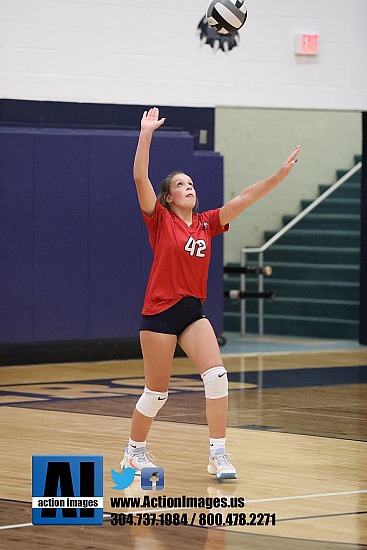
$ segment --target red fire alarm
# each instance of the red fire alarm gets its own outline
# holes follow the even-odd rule
[[[318,55],[319,51],[319,34],[297,34],[295,37],[295,53],[298,55]]]

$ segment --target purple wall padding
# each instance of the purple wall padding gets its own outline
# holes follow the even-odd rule
[[[34,301],[34,341],[81,339],[87,338],[88,280],[88,139],[82,135],[65,133],[55,134],[45,132],[34,137]]]
[[[223,157],[218,153],[203,151],[196,151],[194,154],[194,160],[192,169],[190,174],[193,179],[199,199],[200,211],[214,209],[223,204]],[[205,303],[205,311],[208,318],[210,319],[217,334],[222,334],[223,330],[223,236],[216,236],[212,242],[212,252],[208,283],[208,288],[207,299]]]
[[[145,226],[140,213],[132,173],[133,160],[138,137],[137,131],[37,129],[2,128],[0,132],[0,344],[133,338],[138,336],[141,309],[152,257]],[[221,206],[223,199],[223,159],[218,153],[193,151],[193,137],[185,132],[158,132],[154,136],[151,153],[150,176],[157,192],[164,176],[174,170],[183,170],[191,175],[198,191],[201,210]],[[223,331],[223,238],[219,236],[214,239],[206,311],[218,335]]]
[[[33,294],[34,246],[33,202],[34,190],[33,136],[24,132],[0,132],[0,336],[1,342],[33,341],[33,310],[34,298]]]

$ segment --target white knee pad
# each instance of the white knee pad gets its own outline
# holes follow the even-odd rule
[[[223,366],[217,366],[219,367],[214,367],[208,370],[201,375],[204,383],[205,395],[206,399],[216,399],[224,397],[228,395],[228,383],[227,372]]]
[[[142,414],[148,417],[155,417],[158,412],[166,402],[168,397],[168,392],[157,392],[150,390],[145,386],[144,391],[138,401],[136,405],[136,409]]]

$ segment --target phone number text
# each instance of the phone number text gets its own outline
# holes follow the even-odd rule
[[[168,526],[173,525],[178,525],[221,526],[271,526],[276,524],[276,513],[231,513],[223,514],[219,512],[213,513],[197,513],[195,512],[191,515],[184,513],[173,513],[169,512],[163,513],[155,513],[147,512],[135,515],[132,513],[111,513],[110,522],[112,526],[139,525],[164,525]]]

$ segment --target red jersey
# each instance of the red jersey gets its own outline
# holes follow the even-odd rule
[[[211,248],[211,240],[215,235],[228,231],[229,225],[221,226],[219,219],[219,209],[211,210],[198,214],[193,212],[192,224],[190,227],[177,215],[163,207],[157,199],[155,210],[150,218],[142,211],[143,217],[149,231],[149,241],[152,248],[154,257],[145,297],[142,313],[148,315],[160,313],[177,303],[182,298],[188,296],[196,297],[204,301],[206,297]]]

